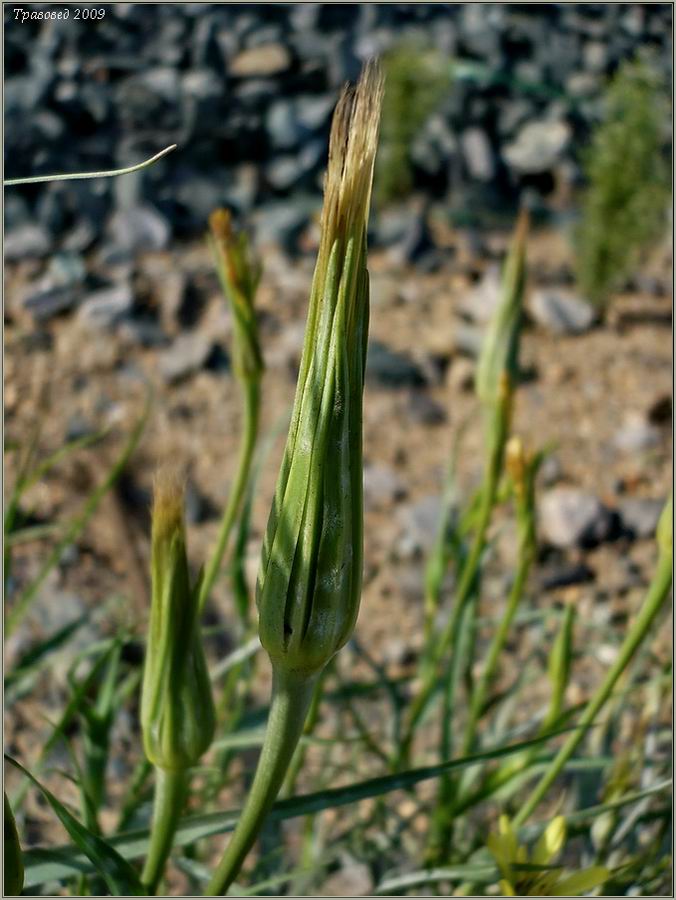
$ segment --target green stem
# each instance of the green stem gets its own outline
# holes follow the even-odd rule
[[[645,637],[668,595],[672,579],[672,562],[670,554],[661,553],[655,575],[651,583],[646,599],[621,648],[617,658],[596,693],[589,702],[581,718],[577,729],[570,735],[549,767],[513,820],[515,826],[523,825],[540,803],[590,728],[594,720],[609,698],[617,682]]]
[[[147,889],[150,896],[155,894],[163,874],[166,862],[170,853],[174,836],[183,808],[187,792],[187,779],[185,770],[170,771],[155,767],[156,778],[153,817],[148,854],[141,878],[143,884]]]
[[[397,768],[401,768],[408,761],[415,728],[425,711],[438,683],[438,670],[449,646],[453,645],[465,606],[471,596],[486,543],[486,536],[498,488],[507,427],[506,422],[493,444],[484,491],[483,491],[476,532],[468,558],[462,570],[461,577],[450,618],[436,646],[430,656],[429,663],[423,673],[423,680],[420,691],[413,701],[407,725],[397,759]]]
[[[257,836],[282,784],[302,732],[315,687],[316,677],[307,678],[273,669],[273,691],[266,733],[253,783],[231,840],[205,892],[205,896],[223,896],[238,874],[243,863]]]
[[[470,711],[463,742],[462,755],[469,755],[475,739],[477,726],[485,706],[489,687],[493,679],[511,626],[521,601],[533,559],[533,553],[527,551],[521,555],[513,584],[508,599],[505,613],[494,636],[489,650],[484,668],[470,702]]]
[[[202,610],[218,576],[231,532],[235,522],[248,481],[258,429],[260,405],[260,384],[258,378],[243,382],[244,406],[244,425],[237,470],[220,526],[216,547],[206,568],[200,589],[199,608]]]

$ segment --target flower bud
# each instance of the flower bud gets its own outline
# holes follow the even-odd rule
[[[265,539],[257,588],[260,639],[278,670],[306,677],[320,671],[352,633],[358,610],[361,590],[363,525],[362,492],[362,401],[369,312],[369,283],[366,265],[366,232],[383,85],[377,65],[368,65],[356,89],[345,89],[336,109],[331,133],[319,252],[312,287],[305,339],[292,420]]]
[[[215,718],[210,682],[199,630],[198,613],[199,583],[191,587],[188,565],[183,517],[183,487],[175,474],[163,472],[156,479],[153,505],[151,562],[152,592],[149,628],[142,692],[141,721],[146,756],[155,765],[166,770],[179,770],[194,765],[210,744],[214,734]]]
[[[228,300],[233,317],[233,370],[241,381],[259,381],[264,368],[259,341],[258,330],[254,307],[254,299],[261,275],[261,267],[252,257],[246,234],[233,232],[231,213],[225,209],[217,209],[209,217],[211,247],[223,292]]]
[[[494,415],[496,409],[510,402],[512,390],[518,377],[518,349],[521,326],[523,298],[525,279],[525,254],[528,225],[527,213],[524,208],[519,216],[513,241],[504,268],[502,280],[502,296],[497,308],[491,319],[482,346],[477,366],[476,379],[476,390],[482,404],[488,413]]]

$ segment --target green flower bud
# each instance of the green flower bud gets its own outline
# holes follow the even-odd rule
[[[228,299],[233,316],[233,370],[241,381],[260,381],[264,367],[260,348],[257,323],[254,308],[254,299],[261,275],[260,265],[253,260],[245,233],[234,234],[231,213],[225,209],[217,209],[209,217],[211,247],[223,292]]]
[[[4,800],[4,896],[20,896],[24,883],[24,869],[17,827],[9,801],[5,792]]]
[[[194,587],[190,584],[183,519],[183,487],[175,475],[164,472],[156,479],[152,520],[152,544],[151,553],[152,597],[141,706],[141,721],[145,753],[153,764],[165,770],[179,770],[194,765],[211,743],[215,726],[215,716],[210,682],[199,631],[198,612],[199,581]]]
[[[502,298],[489,324],[482,346],[477,366],[476,379],[476,390],[482,404],[489,414],[494,414],[495,409],[509,404],[512,390],[518,376],[518,349],[521,326],[523,298],[525,279],[525,258],[528,215],[523,209],[519,216],[513,241],[505,264],[502,281]]]
[[[345,90],[335,111],[331,133],[319,252],[313,282],[302,358],[291,425],[266,534],[257,589],[260,639],[278,670],[308,676],[321,670],[352,633],[360,600],[362,572],[362,400],[369,314],[369,281],[366,266],[366,232],[382,93],[382,78],[376,66],[369,65],[356,89]]]

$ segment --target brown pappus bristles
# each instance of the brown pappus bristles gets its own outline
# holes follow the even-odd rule
[[[182,528],[185,487],[185,480],[178,468],[172,465],[167,465],[159,470],[154,477],[152,519],[153,537],[158,538]]]
[[[338,233],[349,234],[354,223],[366,221],[370,199],[373,169],[377,145],[381,108],[384,90],[384,80],[379,64],[375,61],[369,61],[366,65],[356,86],[345,86],[334,113],[330,137],[328,166],[325,181],[325,194],[322,224],[323,239],[332,241]]]

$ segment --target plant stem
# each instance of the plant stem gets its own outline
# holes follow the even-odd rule
[[[244,409],[244,425],[236,474],[231,489],[220,527],[216,547],[206,568],[204,577],[200,588],[199,607],[202,610],[218,576],[229,538],[239,510],[249,476],[258,429],[260,406],[260,384],[258,379],[243,381]]]
[[[132,173],[140,170],[152,164],[177,148],[177,144],[172,144],[150,158],[138,164],[119,169],[84,173],[74,173],[34,176],[23,178],[7,179],[3,181],[4,186],[22,185],[55,181],[75,180],[113,177]]]
[[[659,558],[657,570],[649,588],[646,599],[621,648],[617,658],[596,693],[589,702],[580,720],[578,728],[569,736],[552,763],[513,820],[515,826],[523,825],[540,803],[590,728],[594,720],[609,698],[617,682],[645,637],[668,595],[672,579],[672,560],[670,554],[662,553]]]
[[[223,896],[236,877],[263,824],[265,818],[278,794],[300,738],[315,688],[316,676],[306,677],[279,671],[273,665],[273,691],[266,733],[253,783],[231,840],[205,892],[205,896]]]
[[[429,663],[423,673],[423,682],[420,690],[412,704],[408,722],[397,758],[397,768],[401,768],[408,760],[416,725],[425,711],[438,682],[438,669],[449,646],[453,646],[464,608],[471,596],[485,546],[487,532],[495,502],[502,464],[507,425],[506,420],[492,444],[492,448],[485,485],[482,495],[477,527],[469,555],[463,568],[457,593],[449,620],[436,646],[430,656]]]
[[[155,767],[156,780],[153,815],[149,848],[141,879],[149,894],[154,896],[162,877],[167,859],[170,853],[173,839],[183,808],[187,791],[187,779],[185,770],[170,771]]]
[[[521,601],[529,572],[533,561],[533,553],[526,552],[520,557],[516,574],[508,599],[505,613],[491,643],[484,668],[470,702],[470,710],[462,747],[462,755],[469,755],[472,749],[478,723],[481,717],[486,701],[489,687],[494,677],[503,648],[507,639],[508,633]]]

